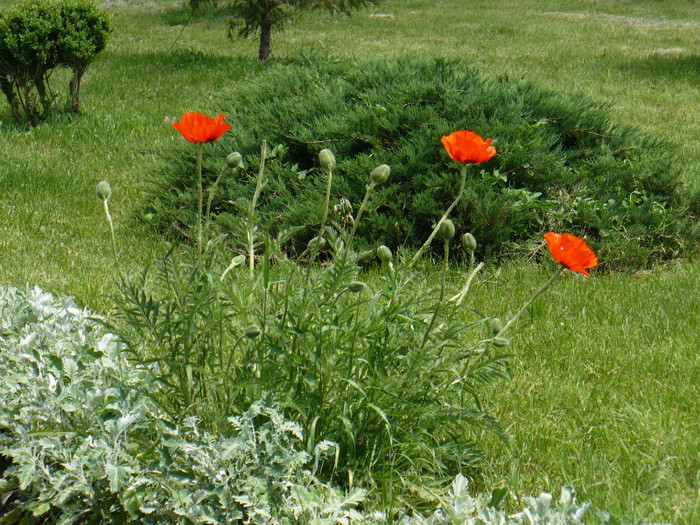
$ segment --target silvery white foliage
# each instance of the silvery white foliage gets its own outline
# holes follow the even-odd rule
[[[591,503],[577,504],[575,498],[573,490],[563,487],[559,502],[552,505],[552,495],[543,492],[538,498],[528,497],[523,499],[527,505],[521,512],[509,516],[501,510],[488,506],[486,498],[482,495],[474,497],[470,496],[467,489],[468,480],[459,474],[455,479],[447,499],[438,510],[428,517],[417,515],[405,516],[399,521],[400,525],[551,525],[573,525],[585,523],[582,518]],[[601,513],[596,520],[587,523],[606,523],[605,514]]]
[[[305,467],[312,458],[296,446],[303,438],[300,427],[263,403],[255,403],[245,415],[230,419],[231,431],[228,436],[214,435],[202,429],[196,417],[175,423],[157,405],[148,368],[124,359],[116,337],[103,333],[88,311],[79,309],[71,299],[57,299],[35,287],[22,294],[18,289],[0,287],[0,471],[0,519],[11,524],[32,514],[51,523],[68,524],[83,522],[112,523],[295,523],[299,522],[345,524],[360,517],[355,508],[364,495],[360,490],[346,495],[316,481]]]
[[[590,504],[588,501],[578,506],[575,497],[575,491],[563,486],[558,506],[551,506],[552,495],[543,491],[538,498],[530,497],[522,498],[529,505],[520,512],[510,517],[519,524],[530,525],[549,524],[553,525],[578,524],[583,523],[583,517]]]
[[[487,501],[483,495],[471,496],[468,491],[468,480],[459,473],[453,482],[447,498],[434,513],[427,517],[416,514],[405,516],[399,521],[400,525],[490,525],[504,525],[508,522],[504,514],[496,509],[487,506]]]

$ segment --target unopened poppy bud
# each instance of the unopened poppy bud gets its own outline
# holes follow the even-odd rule
[[[476,248],[477,244],[476,240],[472,234],[470,233],[465,233],[462,238],[463,244],[466,250],[470,252],[474,252]]]
[[[504,337],[497,336],[492,339],[492,341],[493,345],[497,347],[506,347],[510,345],[509,340]]]
[[[261,334],[261,330],[255,325],[252,325],[245,329],[244,336],[250,339],[253,339],[257,337]]]
[[[238,152],[231,152],[226,158],[226,162],[229,168],[235,169],[241,167],[242,167],[242,155]]]
[[[319,156],[320,165],[324,171],[329,172],[334,169],[336,164],[336,160],[334,154],[328,149],[324,149],[320,151]]]
[[[393,257],[393,255],[391,251],[387,246],[383,245],[377,249],[377,255],[380,260],[384,263],[387,263],[391,261]]]
[[[232,259],[231,266],[232,267],[236,267],[244,265],[246,261],[246,256],[243,254],[241,254],[236,256]]]
[[[107,181],[101,181],[97,186],[96,190],[97,192],[97,196],[102,200],[106,200],[110,198],[111,194],[111,187]]]
[[[446,219],[440,223],[438,230],[438,237],[443,240],[449,240],[453,238],[455,234],[455,227],[453,222],[449,219]]]
[[[371,181],[376,185],[384,183],[388,178],[390,174],[390,168],[387,164],[383,164],[376,167],[370,174]]]
[[[348,290],[353,293],[358,293],[362,292],[365,287],[365,283],[358,281],[352,281],[348,286]]]
[[[490,327],[491,331],[494,336],[498,335],[502,330],[503,329],[503,325],[502,321],[498,318],[492,318],[490,322]]]

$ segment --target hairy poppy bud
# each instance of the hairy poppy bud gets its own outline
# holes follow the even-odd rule
[[[111,187],[107,181],[101,181],[97,186],[96,190],[97,192],[97,196],[102,200],[106,200],[110,198],[111,194]]]
[[[320,165],[325,172],[329,172],[333,170],[336,164],[336,160],[334,154],[328,149],[324,149],[320,151],[319,156]]]
[[[365,287],[365,283],[358,281],[354,281],[348,284],[348,290],[353,293],[358,293],[362,292]]]
[[[230,168],[235,169],[243,166],[242,155],[238,152],[231,152],[226,158],[226,163]]]
[[[498,318],[492,318],[490,322],[490,327],[491,331],[494,336],[498,335],[502,330],[503,329],[503,325],[502,321]]]
[[[387,263],[391,261],[393,257],[393,255],[391,251],[387,246],[383,245],[377,249],[377,255],[379,258],[383,263]]]
[[[243,254],[241,254],[236,256],[232,259],[231,266],[232,267],[236,267],[241,266],[245,264],[247,257]]]
[[[449,219],[446,219],[440,223],[438,230],[438,237],[443,240],[449,240],[453,238],[455,234],[455,227],[453,222]]]
[[[244,336],[250,339],[253,339],[257,337],[261,334],[261,330],[255,325],[252,325],[245,329]]]
[[[510,345],[509,340],[503,337],[495,336],[492,340],[493,345],[497,347],[506,347]]]
[[[390,168],[387,164],[383,164],[376,167],[370,174],[371,181],[376,185],[384,183],[388,178],[390,174]]]
[[[476,248],[477,244],[476,240],[472,234],[470,233],[465,233],[462,238],[463,244],[465,248],[466,249],[471,252],[474,252]]]

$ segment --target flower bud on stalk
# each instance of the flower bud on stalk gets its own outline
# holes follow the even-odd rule
[[[381,263],[388,263],[392,261],[393,255],[391,251],[387,246],[383,245],[377,249],[377,254],[378,258],[383,262]]]
[[[250,339],[253,339],[257,337],[261,334],[261,330],[255,325],[252,325],[245,329],[244,336]]]
[[[455,234],[455,227],[453,222],[449,219],[446,219],[440,223],[438,230],[438,237],[443,240],[449,240],[453,238]]]
[[[236,267],[244,265],[246,261],[246,255],[242,254],[236,256],[232,259],[231,266],[232,267]]]
[[[336,164],[336,160],[334,154],[328,149],[324,149],[320,151],[319,156],[320,165],[325,172],[331,172],[335,168]]]
[[[466,250],[470,252],[474,252],[477,246],[477,244],[476,240],[472,234],[470,233],[465,233],[462,238],[463,244]]]
[[[390,174],[390,168],[387,164],[383,164],[376,167],[370,174],[371,181],[376,185],[384,183],[388,178]]]
[[[111,187],[107,181],[101,181],[97,186],[96,191],[97,191],[97,195],[102,201],[109,199],[111,196]]]
[[[493,346],[498,347],[506,347],[510,345],[509,340],[504,337],[497,336],[492,339]]]
[[[353,293],[358,293],[362,292],[366,285],[362,282],[358,281],[354,281],[348,284],[348,290]]]
[[[245,255],[241,254],[232,258],[232,261],[222,274],[219,281],[223,281],[228,273],[236,267],[245,265],[247,259]]]
[[[498,318],[492,318],[490,322],[490,327],[491,331],[494,336],[498,335],[502,330],[503,329],[503,325],[502,321]]]
[[[243,162],[242,155],[238,152],[231,152],[226,158],[226,162],[229,168],[234,169],[243,167]]]

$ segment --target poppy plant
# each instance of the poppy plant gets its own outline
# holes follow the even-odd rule
[[[172,124],[186,140],[192,143],[202,143],[213,142],[217,140],[230,128],[229,124],[223,122],[224,114],[221,114],[214,119],[196,112],[189,112],[183,114],[180,121]]]
[[[573,235],[567,234],[559,234],[550,232],[543,235],[553,259],[569,269],[569,270],[589,275],[587,269],[595,267],[598,261],[593,251],[587,246],[583,240]]]
[[[461,130],[452,133],[447,136],[443,136],[441,140],[447,152],[452,159],[457,162],[471,163],[475,164],[487,161],[496,154],[496,149],[490,145],[492,140],[490,138],[485,141],[477,134],[471,131]]]

